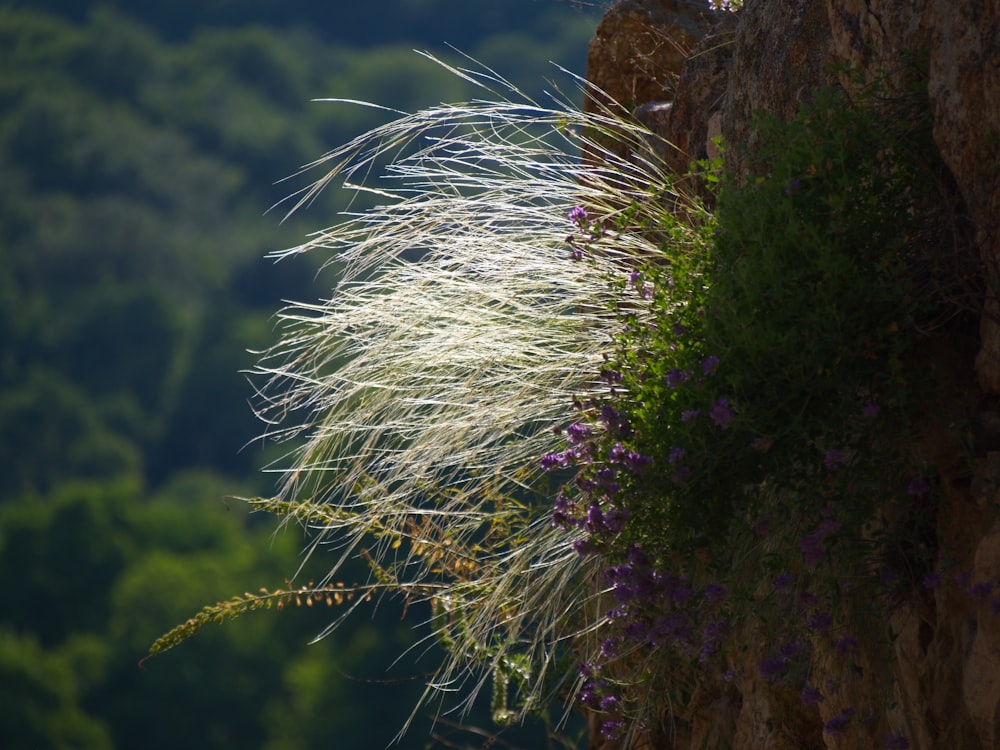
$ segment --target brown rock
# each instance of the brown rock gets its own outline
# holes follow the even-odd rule
[[[975,368],[978,391],[968,357],[944,347],[940,369],[964,368],[963,389],[952,401],[976,402],[1000,391],[1000,0],[748,0],[737,14],[710,13],[706,4],[681,0],[620,0],[609,11],[590,46],[589,79],[671,145],[660,150],[677,173],[685,173],[691,163],[712,155],[712,137],[722,133],[728,168],[744,170],[745,155],[756,147],[752,115],[762,111],[788,119],[822,86],[838,82],[850,91],[876,80],[888,93],[918,90],[932,119],[934,141],[954,181],[957,204],[968,212],[983,268],[980,281],[987,290]],[[887,725],[905,731],[913,750],[1000,748],[1000,617],[965,587],[951,581],[935,590],[917,589],[883,613],[896,636],[890,650],[879,644],[863,645],[856,668],[867,677],[862,691],[871,696],[892,695],[871,736],[879,743]],[[706,703],[686,732],[656,746],[682,747],[705,741],[709,726],[715,730],[708,745],[754,748],[838,747],[837,740],[822,732],[823,722],[839,709],[804,710],[798,698],[764,684],[756,675],[751,638],[737,699]],[[1000,503],[995,491],[975,497],[965,474],[970,461],[957,445],[946,450],[926,456],[939,469],[946,494],[935,514],[938,546],[959,571],[970,572],[971,582],[1000,581],[1000,527],[988,510]],[[1000,487],[1000,458],[978,457],[971,472]]]
[[[971,636],[971,644],[965,660],[963,680],[963,696],[973,725],[983,747],[992,748],[1000,747],[1000,620],[995,613],[990,612],[987,602],[989,594],[983,593],[976,597],[974,588],[974,600],[978,606],[973,616],[976,625]],[[1000,525],[994,525],[993,529],[981,539],[977,547],[971,581],[973,585],[991,583],[1000,580]]]
[[[743,171],[743,155],[756,147],[756,136],[752,126],[753,114],[762,111],[790,120],[816,88],[836,82],[830,67],[836,60],[831,29],[823,3],[794,0],[769,0],[749,3],[742,12],[735,34],[725,102],[722,112],[722,134],[727,146],[727,167],[738,172]]]
[[[606,13],[590,43],[588,57],[588,81],[599,91],[594,96],[606,105],[609,99],[629,111],[646,102],[671,100],[682,68],[690,53],[710,29],[715,14],[711,12],[707,0],[618,0]]]
[[[1000,128],[1000,5],[994,0],[935,0],[929,2],[925,23],[931,32],[929,96],[934,117],[934,136],[943,158],[955,177],[976,229],[976,239],[986,270],[988,288],[981,328],[982,343],[976,364],[980,384],[987,392],[1000,393],[1000,304],[997,293],[1000,282]]]
[[[669,114],[661,122],[651,123],[639,119],[665,138],[671,147],[665,155],[670,166],[680,174],[685,173],[692,164],[704,159],[718,157],[720,152],[712,141],[722,135],[722,110],[725,103],[734,46],[733,41],[736,25],[736,14],[721,13],[712,30],[695,50],[682,71]]]

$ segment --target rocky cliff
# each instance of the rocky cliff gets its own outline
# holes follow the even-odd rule
[[[681,174],[695,161],[716,155],[715,138],[726,144],[725,167],[739,175],[756,142],[753,114],[766,111],[787,119],[822,86],[838,84],[850,93],[876,80],[886,91],[917,91],[918,103],[932,119],[934,145],[949,174],[940,196],[958,228],[946,236],[973,249],[967,288],[978,290],[970,323],[921,352],[927,366],[944,374],[938,401],[929,405],[921,426],[922,450],[941,478],[942,492],[934,518],[937,549],[953,563],[954,580],[913,590],[882,613],[896,635],[889,648],[862,643],[855,665],[862,691],[886,694],[885,709],[907,733],[895,746],[915,748],[1000,748],[1000,606],[968,582],[1000,581],[1000,438],[1000,302],[995,291],[1000,281],[1000,8],[998,0],[749,0],[736,12],[716,11],[696,0],[621,0],[608,10],[591,44],[588,79],[673,145],[664,153]],[[830,704],[811,706],[760,679],[756,669],[752,627],[747,629],[747,669],[727,689],[692,697],[690,706],[639,742],[650,748],[846,748],[845,740],[822,730],[842,707]],[[870,744],[851,736],[850,747],[889,747],[881,717],[873,717]],[[954,247],[941,247],[941,257],[954,257]]]

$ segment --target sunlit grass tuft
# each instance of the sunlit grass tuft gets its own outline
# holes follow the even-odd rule
[[[264,378],[262,413],[278,439],[298,439],[282,470],[281,500],[263,504],[305,523],[314,533],[310,552],[334,550],[326,584],[352,559],[362,557],[382,590],[433,604],[432,627],[451,655],[430,687],[449,691],[465,685],[468,704],[491,674],[520,694],[511,709],[504,694],[494,701],[496,718],[511,720],[575,680],[575,670],[554,666],[574,636],[596,623],[594,562],[573,551],[574,535],[550,524],[551,500],[538,460],[561,444],[553,429],[573,420],[573,405],[606,392],[598,373],[620,318],[615,311],[628,270],[660,257],[659,238],[615,229],[626,226],[657,227],[664,189],[674,204],[686,202],[650,142],[655,136],[611,111],[588,115],[569,105],[541,106],[492,71],[453,71],[499,100],[436,107],[398,118],[331,152],[308,168],[326,172],[294,201],[293,211],[336,183],[375,199],[375,207],[350,215],[280,256],[320,252],[340,273],[329,300],[291,306],[280,313],[281,340],[263,355],[255,374]],[[586,219],[569,220],[575,206],[586,210]]]

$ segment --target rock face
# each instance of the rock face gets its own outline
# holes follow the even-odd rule
[[[713,19],[707,0],[621,0],[608,10],[590,43],[588,59],[588,81],[619,105],[631,108],[643,103],[671,99],[680,72],[691,51],[712,27]]]
[[[967,220],[982,263],[976,270],[981,318],[975,349],[947,348],[932,355],[954,373],[951,401],[940,420],[986,419],[1000,389],[1000,0],[749,0],[735,13],[709,11],[705,4],[680,0],[621,0],[609,10],[591,45],[588,79],[672,144],[667,157],[678,172],[714,153],[713,137],[754,149],[751,115],[759,110],[788,118],[818,87],[838,81],[848,90],[876,78],[890,90],[902,91],[918,84],[933,122],[933,139],[954,183],[953,199]],[[1000,615],[956,585],[918,592],[888,613],[896,636],[890,657],[863,664],[870,690],[892,690],[893,725],[906,727],[911,749],[1000,748]],[[834,705],[803,713],[798,702],[751,677],[736,685],[737,695],[708,697],[697,721],[671,738],[643,738],[649,747],[838,748],[838,739],[822,732],[823,722],[836,713]],[[995,510],[1000,500],[1000,454],[984,450],[971,457],[945,439],[927,452],[944,481],[945,496],[935,518],[938,545],[973,582],[1000,579],[1000,527]],[[740,149],[726,150],[726,167],[740,173]],[[871,747],[884,747],[884,737],[873,730]]]

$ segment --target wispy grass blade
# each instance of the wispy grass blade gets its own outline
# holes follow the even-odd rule
[[[263,355],[255,374],[265,379],[262,411],[277,436],[301,441],[287,458],[280,493],[291,509],[286,515],[314,527],[314,545],[330,543],[339,548],[327,580],[363,549],[388,590],[415,591],[426,582],[451,584],[432,598],[440,615],[431,622],[453,656],[433,683],[439,689],[469,682],[473,695],[491,671],[508,670],[513,653],[526,656],[533,667],[526,693],[538,700],[544,684],[572,681],[572,675],[552,675],[559,645],[588,627],[586,601],[595,596],[587,561],[572,550],[573,535],[552,525],[539,458],[559,445],[552,428],[572,421],[572,403],[606,392],[598,373],[616,322],[616,281],[659,254],[656,239],[618,229],[626,212],[631,226],[656,226],[653,193],[673,183],[649,142],[655,136],[613,112],[587,113],[558,102],[547,108],[524,97],[501,76],[462,69],[455,72],[507,98],[430,108],[392,121],[336,149],[310,167],[326,172],[294,200],[293,211],[337,183],[375,197],[375,208],[354,212],[281,256],[318,251],[340,272],[329,300],[291,306],[280,313],[282,339]],[[575,258],[566,238],[581,229],[567,218],[576,205],[586,208],[590,235]],[[338,512],[309,512],[309,508],[332,507]]]

